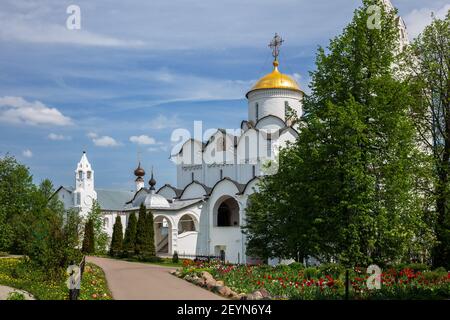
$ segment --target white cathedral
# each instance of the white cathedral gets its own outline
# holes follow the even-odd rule
[[[75,187],[60,187],[57,191],[59,199],[63,201],[66,209],[77,208],[83,217],[90,211],[94,200],[98,202],[103,211],[105,231],[111,236],[115,219],[120,216],[125,231],[129,215],[137,213],[142,202],[154,215],[155,247],[159,256],[171,256],[175,251],[181,256],[220,256],[230,263],[253,263],[257,258],[248,256],[246,252],[246,238],[241,228],[245,223],[245,210],[251,194],[257,191],[259,178],[276,170],[278,151],[290,142],[294,142],[298,135],[297,126],[291,117],[302,114],[302,102],[304,94],[294,79],[278,70],[278,50],[283,40],[276,35],[269,46],[273,49],[273,70],[258,81],[246,94],[248,102],[248,120],[242,121],[240,129],[232,134],[220,128],[206,141],[190,139],[185,142],[177,153],[172,156],[176,164],[177,176],[177,186],[166,184],[156,190],[156,182],[152,174],[147,186],[145,184],[145,172],[140,163],[134,172],[136,187],[134,192],[95,189],[93,168],[84,152],[75,170]],[[398,21],[402,41],[401,46],[408,43],[406,28],[401,17]],[[389,0],[383,0],[389,9],[393,8]]]

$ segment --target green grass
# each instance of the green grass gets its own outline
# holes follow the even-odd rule
[[[29,265],[21,258],[2,258],[0,261],[0,284],[23,290],[29,292],[38,300],[68,300],[68,289],[64,278],[57,281],[44,280],[46,276],[41,272],[31,269]],[[112,299],[111,294],[107,286],[106,280],[102,269],[92,263],[87,263],[82,280],[79,300],[89,300]]]
[[[180,268],[183,266],[182,263],[182,259],[180,259],[178,263],[173,263],[172,259],[170,258],[161,258],[161,261],[158,262],[154,261],[143,261],[136,258],[123,258],[111,257],[107,257],[110,258],[120,260],[122,260],[132,262],[136,262],[148,264],[163,266],[168,267]]]

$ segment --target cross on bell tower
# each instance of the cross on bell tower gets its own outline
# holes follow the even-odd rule
[[[275,35],[269,44],[269,46],[272,50],[272,54],[276,62],[278,59],[279,54],[281,45],[284,41],[276,32]]]

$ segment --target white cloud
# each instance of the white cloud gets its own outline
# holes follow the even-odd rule
[[[152,153],[159,152],[166,152],[168,151],[168,147],[164,145],[162,145],[160,144],[159,146],[151,147],[150,146],[147,150]]]
[[[120,47],[137,47],[145,45],[145,41],[122,39],[87,30],[83,23],[83,8],[82,10],[81,29],[77,30],[69,30],[66,26],[65,19],[58,19],[58,22],[55,21],[51,22],[49,15],[54,14],[67,18],[68,15],[64,16],[65,10],[61,12],[55,11],[56,8],[61,10],[61,6],[53,7],[47,2],[48,8],[44,9],[34,7],[14,8],[8,12],[6,10],[0,14],[0,39],[8,41],[16,41],[41,44],[67,44],[89,46]]]
[[[66,17],[65,7],[60,0],[46,0],[44,6],[38,2],[28,2],[17,0],[2,0],[2,14],[0,14],[0,38],[38,43],[72,43],[84,45],[109,46],[134,46],[147,45],[154,50],[187,49],[206,49],[241,48],[255,45],[259,47],[266,45],[275,28],[293,43],[304,43],[310,39],[319,37],[327,39],[343,26],[343,16],[347,19],[358,2],[346,0],[323,0],[319,1],[301,0],[283,0],[281,4],[272,0],[247,0],[207,1],[201,0],[179,1],[169,1],[159,0],[128,3],[123,1],[109,1],[108,4],[82,0],[75,2],[81,7],[81,30],[70,31],[65,28]],[[127,39],[141,39],[137,41]]]
[[[64,126],[72,124],[72,120],[68,117],[63,115],[58,109],[49,107],[39,101],[30,102],[21,97],[11,96],[0,97],[0,121],[11,123],[34,125],[47,125]]]
[[[146,75],[148,81],[159,83],[160,77],[164,77],[170,85],[160,87],[158,91],[160,95],[168,99],[160,102],[200,100],[224,100],[241,99],[248,90],[254,84],[255,80],[232,80],[200,76],[193,74],[188,74],[172,72],[166,69],[156,70],[151,73]],[[171,118],[161,118],[166,121],[173,122],[179,120],[175,116]]]
[[[115,147],[120,146],[120,143],[118,142],[113,138],[109,136],[98,136],[98,134],[91,132],[90,131],[87,135],[92,141],[94,144],[95,145],[101,147]]]
[[[29,149],[27,149],[23,151],[22,154],[23,156],[27,158],[31,158],[33,155],[32,151]]]
[[[159,114],[157,117],[150,121],[149,127],[157,130],[171,128],[176,128],[181,126],[181,121],[178,116],[179,115],[173,115],[169,117],[165,116],[166,115]]]
[[[152,145],[156,144],[156,140],[153,138],[146,135],[142,135],[138,136],[132,136],[128,139],[132,142],[141,145]]]
[[[48,139],[55,141],[58,141],[71,140],[71,137],[69,136],[65,136],[61,134],[50,133],[48,136]]]
[[[425,28],[428,25],[433,21],[431,16],[433,12],[437,19],[438,18],[441,19],[445,17],[447,13],[450,9],[450,4],[445,4],[441,9],[435,10],[429,8],[415,9],[405,16],[404,15],[404,20],[407,27],[408,33],[411,39],[417,37]]]

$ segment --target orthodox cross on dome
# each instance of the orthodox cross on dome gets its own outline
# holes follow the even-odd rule
[[[276,32],[275,35],[271,41],[269,45],[269,46],[272,50],[272,54],[276,62],[278,59],[279,54],[280,50],[280,47],[284,41]]]

